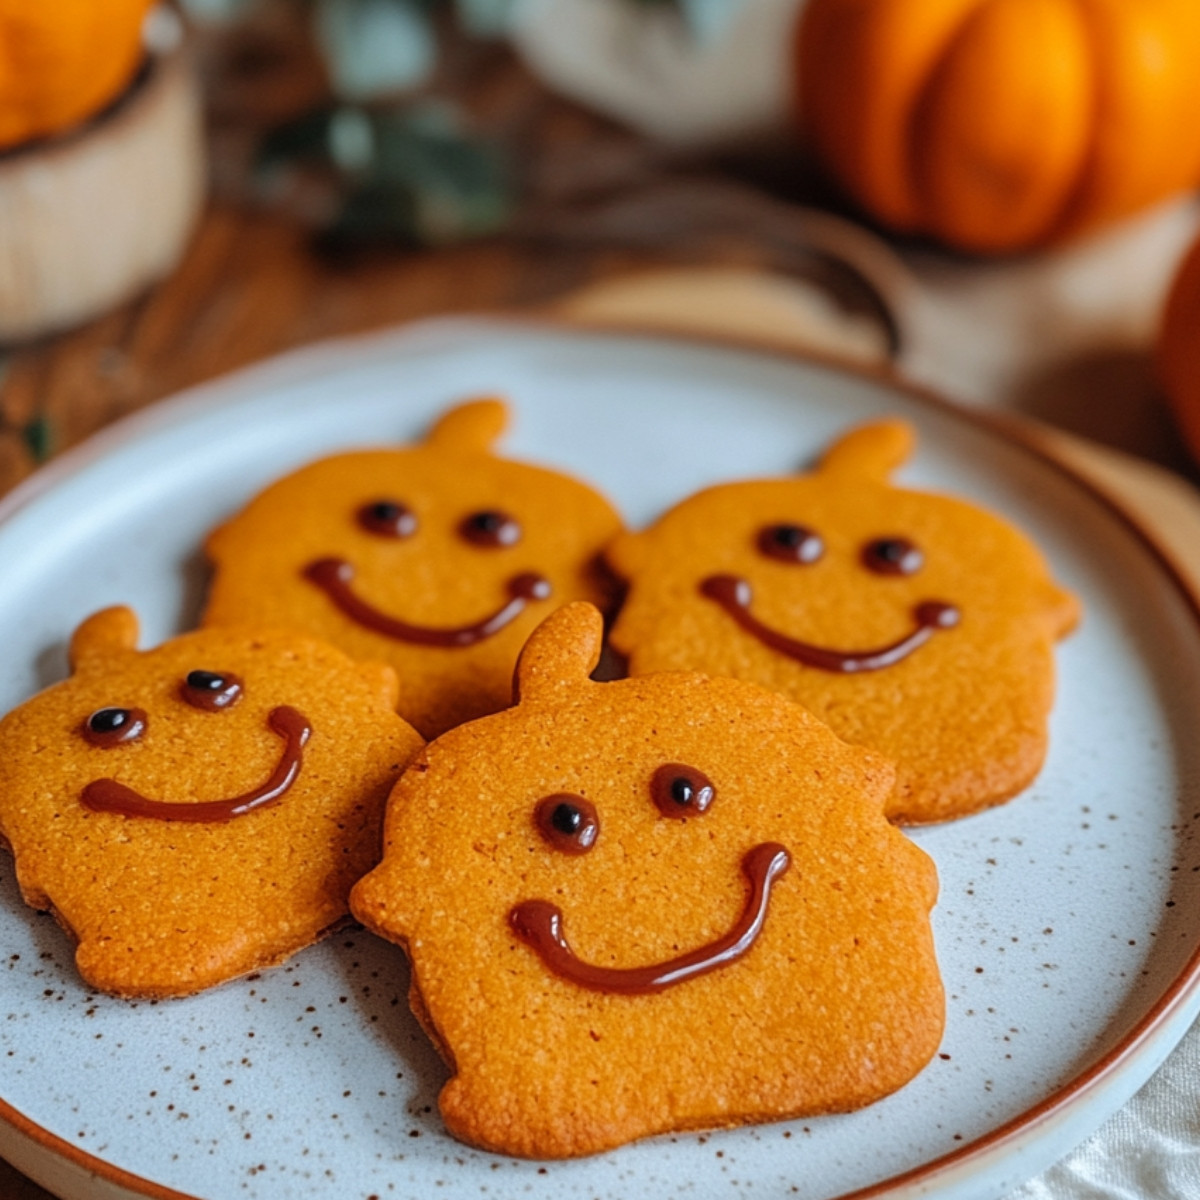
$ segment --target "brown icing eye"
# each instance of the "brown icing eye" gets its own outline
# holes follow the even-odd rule
[[[657,768],[652,778],[650,787],[652,799],[663,815],[680,819],[702,814],[707,811],[715,798],[715,788],[707,776],[696,768],[680,763],[668,763]]]
[[[783,523],[764,527],[758,534],[756,546],[762,554],[780,561],[805,565],[815,563],[823,556],[825,547],[820,535],[805,526],[787,523]]]
[[[539,802],[535,811],[535,821],[541,834],[552,847],[565,853],[579,855],[587,852],[593,847],[599,832],[598,816],[594,805],[582,796],[566,793],[560,793],[546,797]]]
[[[145,730],[148,718],[143,710],[136,708],[105,707],[93,712],[84,723],[81,733],[89,743],[100,748],[109,748],[133,741],[141,736]]]
[[[180,690],[181,698],[192,706],[205,711],[216,712],[227,709],[239,699],[243,690],[242,682],[237,676],[226,672],[217,672],[197,669],[189,672]]]
[[[377,535],[401,539],[409,537],[416,532],[418,522],[416,516],[408,507],[397,501],[386,499],[380,499],[365,504],[357,511],[357,519],[360,526],[367,531]]]
[[[912,575],[924,565],[924,554],[914,542],[902,537],[894,536],[877,538],[867,543],[862,549],[862,562],[871,570],[879,574],[892,575]]]
[[[502,548],[514,545],[520,540],[522,530],[518,522],[511,516],[499,510],[484,510],[469,515],[459,524],[459,532],[462,537],[473,545],[483,548]]]

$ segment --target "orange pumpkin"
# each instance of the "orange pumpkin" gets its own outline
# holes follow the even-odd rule
[[[1200,1],[1180,0],[809,0],[798,28],[796,60],[799,113],[815,155],[848,196],[874,218],[898,231],[932,236],[959,248],[990,254],[1043,245],[1095,228],[1200,183]]]
[[[143,55],[141,27],[152,0],[0,0],[0,149],[59,132],[97,113],[116,96],[135,74]]]
[[[1165,304],[1156,350],[1156,364],[1159,381],[1173,411],[1176,421],[1193,456],[1200,462],[1200,238],[1184,257],[1176,273]]]

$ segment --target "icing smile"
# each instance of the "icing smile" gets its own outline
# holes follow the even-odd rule
[[[221,823],[277,802],[298,778],[302,765],[302,751],[312,732],[311,724],[301,712],[289,706],[277,706],[269,712],[267,722],[273,732],[285,740],[285,748],[275,769],[263,784],[249,792],[233,798],[195,803],[166,802],[147,798],[136,791],[112,779],[96,779],[84,787],[81,798],[83,805],[91,811],[172,821]]]
[[[662,963],[632,968],[610,968],[585,963],[576,957],[563,934],[561,909],[547,901],[535,899],[516,904],[509,914],[509,924],[516,936],[533,948],[551,973],[590,990],[626,994],[658,993],[673,985],[734,962],[749,950],[760,934],[766,918],[772,884],[788,869],[791,860],[786,848],[777,843],[762,843],[748,851],[741,866],[752,888],[741,916],[726,934],[701,947]]]
[[[712,575],[703,580],[699,587],[701,594],[716,603],[744,629],[770,648],[809,666],[830,672],[848,674],[879,670],[897,664],[926,643],[937,632],[955,627],[960,619],[959,610],[952,604],[934,600],[922,601],[912,610],[915,626],[911,632],[895,642],[873,649],[849,651],[834,650],[791,638],[760,622],[750,611],[752,588],[744,578],[731,575]]]
[[[459,627],[441,628],[412,624],[382,613],[355,594],[351,586],[355,573],[353,565],[343,559],[332,557],[313,561],[303,571],[304,577],[324,592],[343,614],[362,626],[399,641],[443,648],[461,648],[471,646],[497,633],[511,623],[531,602],[548,598],[552,590],[549,581],[539,574],[528,572],[515,575],[507,581],[508,600],[504,605],[477,622]]]

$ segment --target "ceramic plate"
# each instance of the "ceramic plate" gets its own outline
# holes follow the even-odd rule
[[[862,1112],[726,1132],[656,1138],[593,1159],[561,1163],[522,1162],[471,1151],[443,1133],[435,1101],[446,1074],[406,1009],[407,969],[399,951],[359,931],[339,935],[275,970],[184,1001],[130,1004],[90,993],[73,973],[71,948],[54,923],[21,905],[8,858],[0,859],[0,1152],[69,1199],[123,1196],[343,1200],[394,1197],[579,1198],[699,1196],[998,1196],[1082,1140],[1150,1075],[1200,1009],[1194,912],[1200,897],[1200,738],[1200,623],[1193,605],[1135,527],[1064,471],[962,413],[873,379],[802,361],[685,341],[461,320],[307,350],[159,405],[58,461],[0,506],[2,707],[11,706],[65,674],[64,642],[81,617],[106,604],[131,603],[141,615],[146,646],[187,627],[197,614],[206,574],[198,551],[204,532],[279,473],[338,447],[412,439],[447,405],[477,393],[507,394],[516,418],[503,450],[580,474],[605,490],[637,527],[698,486],[739,476],[793,472],[853,422],[896,413],[916,423],[920,448],[900,480],[971,497],[1025,527],[1086,605],[1085,625],[1061,647],[1051,754],[1037,785],[1006,807],[912,835],[937,860],[943,888],[933,923],[949,999],[942,1051],[909,1087]]]

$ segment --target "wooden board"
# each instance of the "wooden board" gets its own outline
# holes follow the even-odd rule
[[[554,315],[584,324],[627,329],[646,329],[726,340],[742,345],[837,357],[854,367],[890,371],[887,348],[871,330],[838,321],[806,288],[760,272],[682,267],[601,281],[575,292],[549,309]],[[1154,464],[1005,410],[988,408],[986,419],[1008,426],[1047,455],[1072,469],[1132,518],[1168,557],[1195,595],[1200,595],[1200,490],[1182,477]]]

